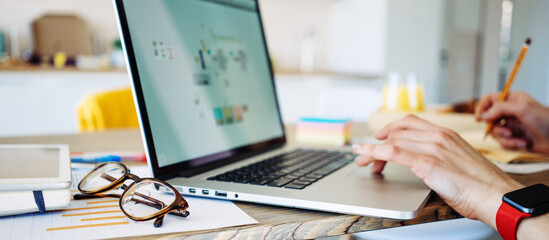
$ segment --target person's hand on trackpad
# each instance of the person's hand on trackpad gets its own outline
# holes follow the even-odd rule
[[[376,133],[375,138],[386,141],[381,144],[354,144],[353,149],[359,155],[356,159],[356,165],[365,166],[373,163],[372,172],[381,172],[387,162],[394,162],[408,167],[432,189],[449,205],[464,216],[473,219],[478,219],[496,228],[495,216],[501,203],[502,195],[508,192],[524,186],[514,180],[485,158],[453,131],[436,125],[412,115],[408,115],[401,120],[391,123]]]

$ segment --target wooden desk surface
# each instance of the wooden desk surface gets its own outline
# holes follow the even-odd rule
[[[236,204],[248,214],[257,220],[259,224],[208,230],[147,236],[132,237],[132,239],[148,239],[155,238],[165,239],[177,237],[185,238],[192,235],[192,239],[305,239],[354,233],[364,231],[443,220],[462,217],[441,200],[435,193],[428,202],[417,218],[405,221],[370,217],[347,215],[297,209],[238,202]],[[74,134],[45,136],[0,138],[0,143],[8,143],[12,144],[25,143],[70,144],[72,151],[144,151],[139,130],[121,130],[90,134]],[[525,184],[542,183],[549,184],[549,170],[535,174],[521,175],[511,175],[516,179]],[[367,133],[361,124],[355,127],[355,136]],[[289,140],[293,141],[290,135]]]

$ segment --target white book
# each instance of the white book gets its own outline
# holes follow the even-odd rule
[[[34,198],[32,191],[18,191],[16,192],[0,192],[0,216],[20,214],[32,212],[38,212],[39,210]],[[42,191],[45,205],[45,209],[48,211],[61,209],[65,208],[69,205],[71,198],[71,193],[69,189],[62,190],[46,190]]]
[[[40,145],[32,144],[18,145],[2,144],[0,148],[0,216],[18,214],[32,212],[61,209],[68,206],[71,198],[71,194],[69,189],[71,182],[70,152],[67,145]]]

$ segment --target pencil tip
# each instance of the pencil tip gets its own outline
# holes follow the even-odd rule
[[[530,45],[531,43],[531,38],[529,37],[525,40],[525,44]]]

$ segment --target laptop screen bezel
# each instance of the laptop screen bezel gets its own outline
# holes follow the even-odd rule
[[[127,62],[127,66],[132,84],[135,102],[145,149],[147,155],[148,163],[151,168],[154,177],[165,180],[178,176],[190,176],[216,168],[252,156],[257,155],[276,148],[282,147],[286,142],[286,134],[281,116],[280,108],[277,94],[272,65],[269,54],[259,4],[257,0],[253,0],[257,7],[256,11],[260,26],[265,53],[274,96],[280,125],[282,132],[281,137],[276,137],[263,141],[196,158],[161,167],[159,166],[154,141],[153,134],[148,116],[142,87],[131,37],[124,6],[123,0],[113,0],[115,4],[115,10],[118,17],[119,29]]]

